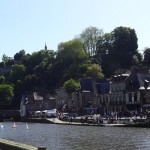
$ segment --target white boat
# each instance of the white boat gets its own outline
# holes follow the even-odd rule
[[[16,123],[14,121],[13,128],[16,128]]]
[[[26,124],[26,130],[29,130],[30,129],[27,123]]]
[[[4,128],[4,126],[1,122],[0,124],[1,128]]]

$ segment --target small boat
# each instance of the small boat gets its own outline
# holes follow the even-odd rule
[[[29,130],[30,129],[27,123],[26,124],[26,130]]]
[[[4,126],[1,122],[0,124],[1,128],[4,128]]]
[[[16,125],[14,121],[13,128],[16,128]]]

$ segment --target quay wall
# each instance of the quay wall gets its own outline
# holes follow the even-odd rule
[[[32,146],[30,146],[28,145],[15,142],[3,139],[0,139],[0,150],[46,150],[46,148],[42,147],[37,147],[39,148]]]
[[[45,118],[46,119],[42,118],[44,119],[40,118],[28,118],[25,122],[39,123],[44,123],[51,124],[54,123],[49,120]]]

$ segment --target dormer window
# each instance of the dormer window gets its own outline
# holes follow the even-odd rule
[[[144,80],[144,88],[147,89],[149,85],[149,81],[148,80]]]

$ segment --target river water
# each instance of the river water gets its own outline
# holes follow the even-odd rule
[[[0,129],[0,138],[2,138],[27,144],[35,146],[43,146],[47,148],[47,150],[150,150],[150,129],[148,128],[140,128],[118,127],[100,127],[84,126],[64,125],[48,124],[32,123],[28,123],[30,130],[26,130],[26,126],[25,123],[16,123],[16,129],[12,129],[13,123],[9,122],[9,123],[4,122],[3,124],[6,128]]]

